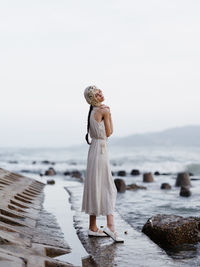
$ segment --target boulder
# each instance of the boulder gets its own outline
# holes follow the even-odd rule
[[[198,241],[198,224],[197,220],[194,219],[189,217],[185,218],[181,216],[171,215],[159,214],[157,215],[152,217],[148,219],[148,220],[143,227],[142,232],[144,233],[156,243],[162,247],[165,248],[172,248],[186,243],[191,244],[196,244]]]
[[[126,171],[125,170],[121,170],[117,172],[117,176],[126,176]]]
[[[71,177],[78,178],[82,183],[83,181],[83,180],[81,172],[77,170],[75,170],[71,172]]]
[[[126,185],[123,179],[115,178],[117,179],[114,179],[115,184],[118,192],[123,193],[126,191]]]
[[[80,171],[76,170],[75,170],[71,172],[71,176],[77,178],[82,178],[82,175]]]
[[[159,171],[155,171],[154,174],[155,175],[160,175],[160,172]]]
[[[44,164],[50,164],[51,162],[47,160],[45,160],[40,163]]]
[[[191,186],[190,177],[189,179],[189,174],[185,172],[181,172],[179,173],[178,174],[176,180],[175,186],[177,187],[186,186]]]
[[[153,176],[152,176],[151,172],[147,172],[149,173],[144,173],[143,176],[143,182],[148,182],[146,183],[154,182]]]
[[[180,190],[180,191],[179,195],[183,197],[187,197],[191,196],[191,190],[190,192],[189,187],[183,186],[182,186]]]
[[[171,189],[171,185],[167,183],[162,183],[160,188],[163,189],[171,190],[169,189]]]
[[[133,169],[131,172],[132,177],[133,176],[140,175],[140,171],[137,169]]]
[[[66,176],[68,176],[72,174],[68,171],[65,171],[63,174]]]
[[[128,190],[132,190],[143,189],[147,189],[147,188],[143,186],[139,186],[139,185],[132,183],[134,184],[130,184],[126,186],[127,191]]]
[[[55,184],[55,180],[51,179],[49,180],[47,180],[47,184]]]
[[[50,167],[49,169],[45,171],[45,175],[49,176],[53,176],[56,175],[56,170],[55,172],[54,168]]]

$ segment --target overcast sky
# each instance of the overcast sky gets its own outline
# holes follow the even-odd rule
[[[110,106],[114,123],[114,136],[121,136],[145,132],[161,130],[172,127],[195,124],[200,124],[200,4],[200,0],[103,0],[99,1],[91,0],[31,0],[9,0],[0,2],[0,88],[1,92],[0,113],[1,128],[0,137],[0,146],[64,146],[83,143],[86,130],[87,115],[89,106],[83,96],[84,88],[93,83],[103,90],[105,97],[105,104]]]

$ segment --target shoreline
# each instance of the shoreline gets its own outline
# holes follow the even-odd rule
[[[10,172],[0,168],[0,196],[1,200],[0,207],[0,216],[4,221],[0,220],[0,267],[6,267],[5,261],[9,261],[10,267],[31,267],[35,266],[33,262],[37,263],[37,267],[52,267],[57,266],[62,267],[85,266],[89,267],[96,266],[138,266],[144,267],[155,266],[188,266],[189,262],[182,260],[175,260],[168,256],[165,251],[160,248],[145,235],[126,222],[116,209],[115,214],[115,223],[117,232],[125,239],[125,244],[120,244],[114,243],[111,238],[88,238],[87,234],[88,226],[88,215],[80,211],[81,203],[81,197],[83,184],[76,180],[68,180],[57,178],[55,185],[47,185],[46,182],[48,178],[36,176],[32,178],[26,177],[20,174]],[[106,226],[105,216],[100,216],[96,218],[98,226]],[[123,233],[127,230],[127,234]]]

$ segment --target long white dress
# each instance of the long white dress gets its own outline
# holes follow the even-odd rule
[[[95,120],[94,115],[95,112],[98,107],[94,107],[90,115],[90,128],[89,132],[92,139],[91,144],[89,148],[87,160],[87,165],[83,191],[82,204],[82,211],[90,215],[97,215],[95,216],[103,215],[107,215],[114,214],[117,191],[116,187],[114,183],[111,171],[108,157],[107,144],[107,138],[105,130],[104,121],[98,122]]]

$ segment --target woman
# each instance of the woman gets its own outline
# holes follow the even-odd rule
[[[114,226],[114,211],[117,192],[112,176],[108,158],[106,140],[113,132],[113,125],[109,107],[102,104],[104,97],[102,91],[95,86],[90,86],[85,89],[84,94],[86,100],[90,106],[88,117],[88,121],[86,139],[87,142],[90,146],[88,153],[87,163],[82,202],[82,211],[90,215],[89,218],[89,225],[88,236],[110,236],[115,242],[124,242],[124,240],[118,236]],[[107,226],[102,230],[98,229],[96,222],[96,216],[100,215],[107,216]],[[88,137],[89,132],[92,139],[90,144]]]

